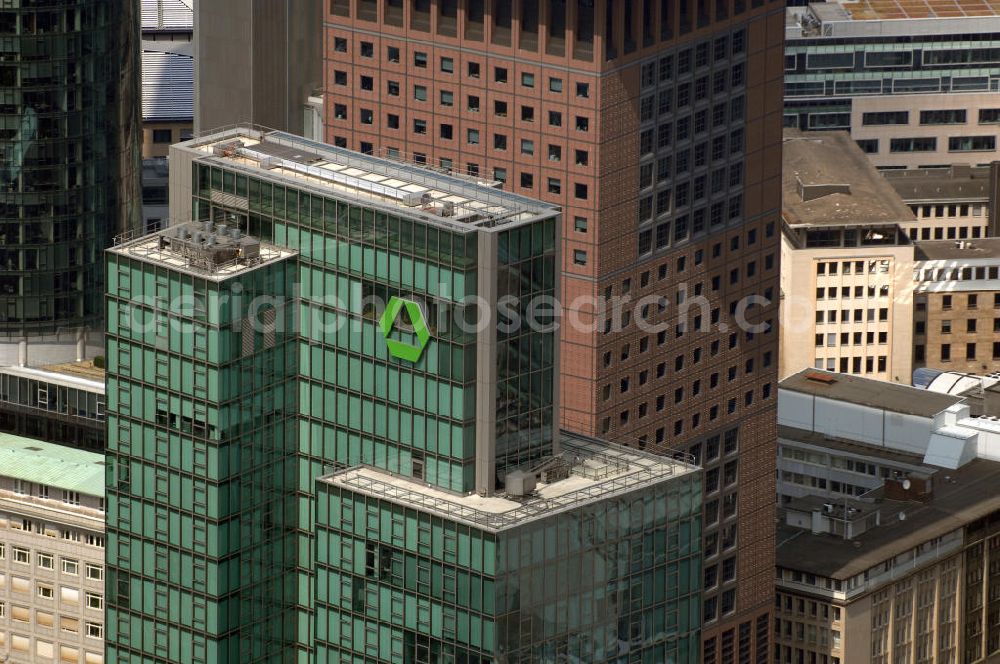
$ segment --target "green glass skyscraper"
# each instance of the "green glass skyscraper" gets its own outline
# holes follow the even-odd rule
[[[103,250],[110,246],[112,236],[129,228],[136,218],[139,202],[138,174],[141,133],[138,106],[138,13],[136,0],[55,0],[43,2],[9,0],[0,6],[0,187],[0,338],[57,334],[68,329],[92,326],[103,318]]]
[[[558,431],[558,349],[552,309],[559,249],[559,209],[479,183],[246,126],[172,147],[171,198],[191,210],[191,222],[114,247],[108,257],[108,662],[394,662],[697,661],[700,624],[700,473],[685,461],[653,456]]]

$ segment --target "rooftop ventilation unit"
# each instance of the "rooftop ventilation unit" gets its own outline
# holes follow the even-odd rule
[[[242,234],[238,228],[220,224],[216,225],[213,233],[211,225],[198,222],[191,222],[163,232],[160,236],[159,242],[160,250],[168,250],[187,259],[191,265],[213,271],[224,265],[236,262],[252,261],[258,259],[262,253],[259,239]]]
[[[237,140],[233,140],[217,144],[213,147],[213,155],[219,157],[229,157],[239,153],[240,149],[244,148],[244,142]]]
[[[832,384],[837,382],[836,378],[829,374],[812,371],[805,374],[805,378],[809,380],[826,384]]]
[[[515,470],[507,474],[504,481],[507,493],[512,496],[521,497],[528,495],[536,488],[536,477],[534,473],[521,470]]]

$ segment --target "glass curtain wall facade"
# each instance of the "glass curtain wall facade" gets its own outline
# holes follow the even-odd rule
[[[710,438],[736,427],[742,459],[774,459],[778,283],[780,254],[780,124],[785,4],[769,0],[484,0],[370,1],[332,0],[324,5],[325,136],[332,144],[502,182],[503,189],[559,205],[563,212],[558,282],[566,316],[576,316],[584,325],[561,327],[559,353],[570,359],[560,365],[559,418],[563,428],[652,450],[683,448],[694,454]],[[747,650],[755,663],[769,660],[769,589],[773,584],[773,467],[750,461],[739,466],[735,514],[704,534],[706,550],[714,537],[731,545],[714,553],[712,564],[735,571],[706,586],[705,663],[717,664]],[[766,333],[742,334],[734,317],[734,304],[753,294],[771,303],[751,310],[751,318],[768,326]],[[684,316],[677,304],[706,300],[704,315]],[[646,297],[662,303],[639,316],[635,305]],[[629,312],[615,310],[626,299]],[[606,302],[593,310],[587,302]]]
[[[131,225],[138,199],[138,78],[137,57],[138,19],[133,0],[65,0],[40,3],[14,0],[0,7],[0,181],[4,194],[0,200],[0,336],[55,333],[62,328],[86,326],[103,317],[103,250],[110,245],[112,235]]]
[[[279,298],[291,295],[295,278],[295,263],[279,262],[220,281],[111,253],[108,262],[108,431],[107,662],[285,662],[298,637],[298,570],[296,520],[296,340],[291,331],[294,308],[283,307],[251,313],[249,306],[258,295]],[[274,320],[273,330],[255,328],[249,316]]]
[[[325,463],[367,464],[408,476],[421,475],[427,483],[464,494],[475,489],[476,388],[477,364],[476,307],[468,305],[479,293],[479,233],[475,228],[450,230],[346,201],[196,163],[195,215],[199,219],[221,219],[247,226],[252,236],[299,252],[298,275],[300,306],[300,412],[304,450],[312,458],[311,477],[319,476]],[[552,394],[554,331],[533,331],[525,324],[497,339],[497,439],[515,464],[550,454],[553,435]],[[500,232],[497,243],[499,292],[519,298],[521,318],[532,295],[553,295],[555,275],[555,223],[550,219]],[[417,363],[400,362],[389,355],[380,330],[376,302],[387,303],[393,296],[421,303],[431,336]],[[211,202],[215,192],[248,197],[248,211],[224,208]],[[402,342],[413,343],[412,322],[402,321],[390,334]]]
[[[497,386],[496,441],[498,469],[525,464],[551,454],[554,422],[554,397],[553,374],[557,340],[554,333],[547,333],[526,325],[500,326],[497,331]],[[500,232],[498,240],[498,266],[497,285],[498,303],[510,302],[517,303],[507,308],[503,320],[527,320],[529,303],[555,299],[556,268],[554,228],[537,225]],[[543,315],[535,317],[544,326],[551,322]]]
[[[0,431],[99,452],[104,451],[106,407],[103,388],[67,385],[64,381],[48,378],[44,375],[33,377],[21,375],[17,368],[0,369]]]
[[[316,597],[315,629],[317,662],[389,661],[422,664],[437,662],[532,664],[564,662],[634,662],[648,664],[699,662],[701,555],[700,538],[701,484],[697,474],[499,531],[455,520],[396,501],[366,495],[321,480],[317,482]]]

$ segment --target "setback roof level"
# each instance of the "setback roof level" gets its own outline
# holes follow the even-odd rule
[[[681,459],[651,454],[623,446],[565,431],[560,434],[561,449],[574,460],[572,475],[548,484],[540,483],[531,495],[516,499],[504,496],[457,495],[368,466],[355,466],[320,477],[317,481],[341,487],[350,491],[395,503],[404,507],[418,509],[443,518],[458,521],[494,532],[498,532],[617,496],[699,472],[699,468]]]
[[[246,126],[239,126],[174,145],[171,149],[189,153],[198,162],[224,167],[266,180],[278,182],[323,196],[383,209],[393,214],[444,227],[451,231],[502,230],[560,215],[560,207],[534,199],[496,189],[469,178],[442,173],[427,167],[360,153],[320,143],[287,133]]]

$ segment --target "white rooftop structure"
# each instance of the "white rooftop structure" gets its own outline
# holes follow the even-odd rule
[[[952,0],[922,0],[918,2],[903,0],[862,0],[858,2],[834,2],[812,2],[805,6],[787,7],[786,12],[786,40],[825,38],[857,38],[870,37],[881,38],[944,35],[983,34],[1000,31],[1000,13],[991,2],[964,2]]]
[[[977,458],[1000,461],[1000,417],[987,415],[973,416],[969,398],[854,376],[810,369],[789,377],[779,384],[778,425],[819,433],[832,438],[856,441],[882,448],[922,456],[924,463],[948,469],[956,469]]]

